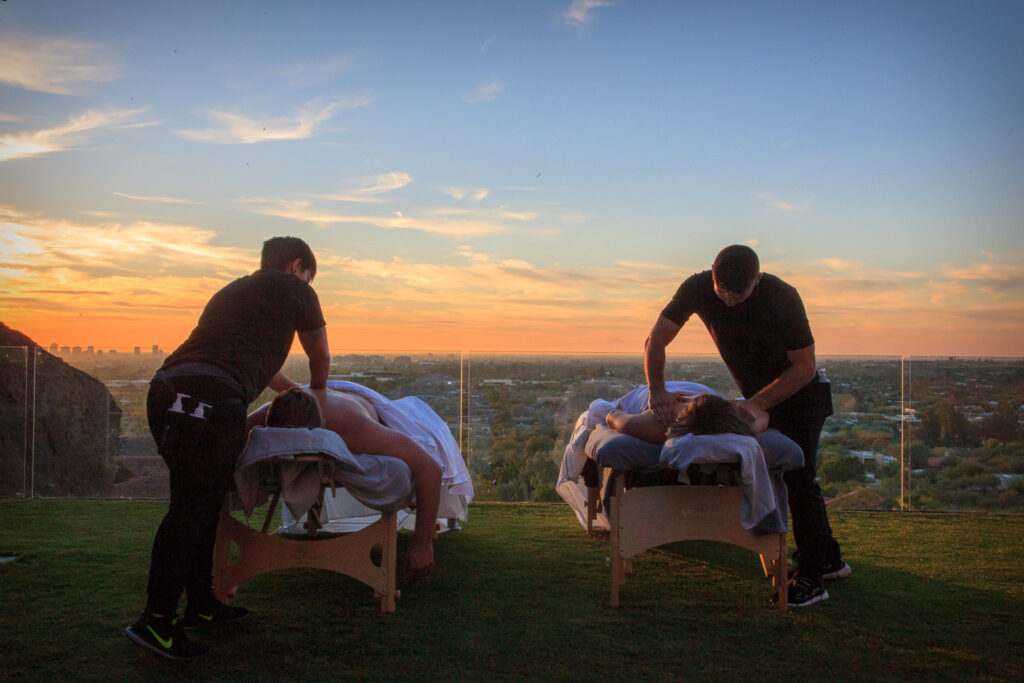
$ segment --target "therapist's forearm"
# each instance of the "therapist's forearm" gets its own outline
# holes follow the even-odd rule
[[[772,382],[748,400],[762,410],[767,410],[790,397],[806,385],[814,377],[815,369],[813,362],[809,365],[791,366]]]
[[[651,394],[662,392],[665,390],[665,381],[664,374],[666,359],[666,351],[665,346],[654,341],[648,338],[645,348],[645,376]]]
[[[325,389],[329,374],[330,364],[330,354],[322,356],[311,356],[309,359],[310,380],[309,387],[314,390]]]

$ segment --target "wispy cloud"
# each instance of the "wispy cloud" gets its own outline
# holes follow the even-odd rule
[[[592,19],[594,10],[600,7],[612,6],[612,2],[605,0],[573,0],[570,6],[561,15],[564,22],[569,25],[580,27],[587,25]]]
[[[136,127],[155,124],[134,121],[145,109],[134,109],[132,110],[88,111],[73,117],[65,124],[54,128],[32,131],[26,131],[0,136],[0,162],[30,157],[65,150],[83,145],[96,133],[104,129]]]
[[[477,189],[454,186],[440,188],[441,192],[449,196],[458,201],[468,198],[472,203],[480,202],[488,196],[490,192],[488,189],[480,188]]]
[[[337,201],[372,203],[378,203],[383,201],[382,195],[402,188],[412,183],[413,179],[410,174],[402,172],[389,172],[375,177],[370,185],[356,189],[327,195],[318,195],[318,198]]]
[[[316,135],[323,124],[332,118],[339,110],[365,106],[373,101],[365,95],[323,104],[311,102],[290,117],[253,118],[240,114],[223,111],[209,111],[206,116],[215,124],[207,129],[179,130],[175,133],[184,139],[211,144],[249,144],[272,141],[305,139]]]
[[[977,283],[989,291],[1007,290],[1024,286],[1024,254],[1018,253],[1010,254],[986,254],[989,262],[973,263],[963,266],[956,266],[949,264],[943,264],[942,269],[943,274],[952,279]]]
[[[355,57],[351,55],[338,55],[322,60],[313,60],[297,62],[278,68],[274,72],[286,77],[292,86],[307,86],[327,82],[333,80],[352,67],[355,62]]]
[[[386,229],[406,229],[453,237],[468,237],[511,232],[536,218],[536,214],[511,212],[505,209],[483,210],[460,209],[448,207],[421,209],[411,216],[399,211],[386,215],[348,214],[331,211],[316,206],[308,199],[248,199],[241,202],[254,207],[249,210],[256,214],[275,216],[313,224],[319,227],[328,227],[334,225],[361,224]]]
[[[175,344],[184,338],[209,296],[226,282],[257,268],[258,252],[214,245],[215,232],[194,226],[146,222],[106,222],[88,223],[54,219],[0,205],[0,317],[17,329],[24,323],[34,328],[37,342],[72,340],[111,347],[143,343]]]
[[[810,201],[796,202],[788,201],[777,198],[774,194],[759,192],[753,196],[768,206],[775,209],[787,212],[800,212],[807,211],[810,205]]]
[[[493,101],[504,88],[504,85],[495,80],[493,80],[477,87],[473,93],[465,98],[466,103],[473,103]]]
[[[204,205],[204,202],[180,198],[157,196],[147,196],[135,195],[116,191],[111,194],[129,199],[141,201],[160,203],[199,205]]]
[[[92,85],[116,80],[121,77],[121,66],[118,60],[105,45],[66,38],[34,36],[7,32],[0,37],[0,83],[19,88],[56,94],[71,95],[83,93]]]
[[[159,223],[146,221],[86,223],[52,219],[41,214],[21,211],[6,205],[0,205],[0,224],[5,242],[3,261],[5,267],[38,273],[58,269],[75,271],[83,277],[124,276],[150,276],[185,268],[191,275],[197,270],[205,270],[208,277],[231,271],[240,275],[253,269],[256,259],[251,251],[212,245],[216,232],[195,226]]]

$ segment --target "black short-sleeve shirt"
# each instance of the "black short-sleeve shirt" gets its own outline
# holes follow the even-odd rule
[[[748,299],[730,308],[715,294],[712,272],[708,270],[693,275],[683,282],[661,315],[681,326],[695,313],[705,324],[722,357],[744,396],[749,398],[773,381],[791,366],[786,353],[812,345],[814,341],[802,301],[796,289],[775,276],[765,273]]]
[[[165,360],[161,370],[189,363],[201,363],[215,366],[235,379],[247,403],[255,400],[282,366],[291,348],[295,333],[315,330],[325,325],[318,297],[312,287],[295,275],[267,268],[235,280],[213,295],[188,339]]]

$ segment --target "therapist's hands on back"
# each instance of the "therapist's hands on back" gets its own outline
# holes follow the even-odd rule
[[[657,419],[667,428],[675,419],[678,412],[679,406],[676,405],[679,400],[679,395],[668,391],[662,390],[657,392],[651,391],[649,398],[649,407]]]
[[[741,399],[732,401],[740,417],[749,423],[756,433],[760,433],[764,431],[768,428],[769,420],[769,414],[754,402]]]

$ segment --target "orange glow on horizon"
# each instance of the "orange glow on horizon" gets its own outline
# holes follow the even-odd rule
[[[643,342],[651,326],[636,319],[584,325],[554,322],[528,327],[492,324],[489,319],[452,322],[444,326],[397,320],[390,324],[349,321],[328,315],[328,338],[332,352],[436,352],[585,354],[618,353],[642,355]],[[818,355],[1021,357],[1020,337],[1011,329],[981,338],[963,329],[938,329],[926,319],[910,320],[902,327],[852,329],[821,317],[817,322],[811,316]],[[170,352],[186,338],[198,316],[198,311],[191,315],[151,316],[132,318],[85,313],[63,316],[9,315],[3,322],[48,350],[51,345],[131,352],[136,345],[147,354],[155,343],[163,352]],[[715,349],[702,323],[692,319],[669,348],[671,354],[715,354]],[[302,353],[296,341],[293,352]]]

